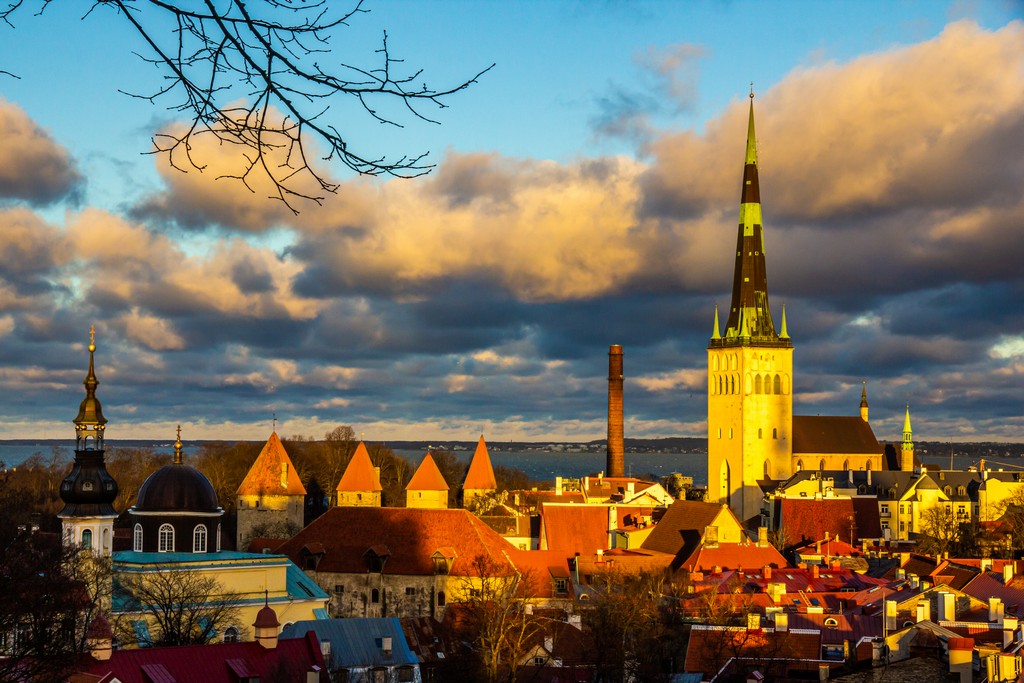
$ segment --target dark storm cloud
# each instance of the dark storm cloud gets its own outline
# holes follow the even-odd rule
[[[33,122],[21,108],[14,104],[0,100],[0,138],[4,141],[0,148],[0,199],[21,199],[35,205],[46,205],[62,199],[77,202],[76,195],[83,180],[66,150],[52,139],[49,134]]]

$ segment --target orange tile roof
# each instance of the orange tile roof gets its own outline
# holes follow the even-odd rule
[[[768,566],[778,568],[787,567],[787,562],[780,552],[770,545],[762,546],[752,543],[721,543],[716,547],[708,547],[702,544],[682,563],[681,568],[693,571],[707,571],[717,567],[725,569],[740,569],[757,568]]]
[[[405,488],[410,491],[448,491],[449,487],[440,471],[430,453],[426,453],[420,465]]]
[[[463,489],[496,489],[497,485],[487,447],[483,436],[481,436],[472,459],[465,479],[463,483]]]
[[[379,546],[387,549],[387,558],[382,574],[434,576],[433,554],[439,550],[446,556],[455,555],[451,571],[453,576],[472,576],[476,574],[475,560],[479,555],[506,567],[520,552],[471,513],[461,509],[380,508],[372,507],[336,507],[330,509],[276,550],[298,562],[303,562],[304,547],[314,544],[320,545],[323,552],[317,572],[367,573],[368,567],[365,555],[369,549]]]
[[[236,495],[305,495],[306,491],[284,447],[275,431],[271,435],[237,490]],[[286,480],[283,486],[281,479],[282,465],[286,466]]]
[[[360,441],[337,487],[336,491],[382,491],[383,489],[364,443]]]
[[[551,503],[542,503],[541,508],[541,530],[547,549],[563,551],[570,555],[578,552],[582,555],[593,555],[597,549],[609,549],[609,507],[615,507],[614,529],[623,528],[627,517],[651,516],[652,508],[648,506],[614,505],[571,505]]]

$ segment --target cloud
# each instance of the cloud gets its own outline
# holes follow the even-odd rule
[[[12,103],[0,100],[0,139],[4,140],[0,148],[0,198],[21,199],[35,205],[45,205],[61,199],[67,199],[79,189],[82,179],[66,149],[60,146],[19,107]]]

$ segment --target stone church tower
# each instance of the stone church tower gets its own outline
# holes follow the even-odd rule
[[[792,473],[792,344],[786,329],[785,308],[782,313],[780,330],[776,330],[769,306],[765,259],[765,244],[758,181],[758,168],[754,122],[753,92],[751,96],[731,304],[724,333],[720,329],[717,307],[708,351],[708,500],[727,504],[742,521],[759,514],[763,493],[758,481],[788,478]]]

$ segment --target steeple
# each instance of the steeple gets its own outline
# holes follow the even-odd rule
[[[732,299],[723,340],[712,338],[712,344],[735,345],[758,345],[790,346],[789,339],[777,333],[771,315],[768,298],[762,216],[759,191],[758,168],[753,102],[753,92],[751,92],[747,138],[741,196]]]
[[[95,329],[91,326],[90,333],[88,372],[84,383],[86,396],[81,403],[78,414],[74,421],[76,434],[75,460],[71,471],[62,482],[59,494],[65,505],[59,513],[66,542],[79,544],[103,555],[109,555],[112,549],[113,521],[117,515],[113,503],[118,493],[117,483],[105,468],[103,442],[106,420],[103,416],[101,406],[96,394],[98,383],[94,369]]]
[[[86,392],[86,397],[81,402],[78,414],[74,420],[76,431],[76,451],[87,450],[103,450],[103,441],[106,419],[103,415],[100,402],[96,396],[96,390],[99,383],[95,375],[94,362],[94,354],[96,350],[95,339],[95,326],[90,326],[90,342],[88,346],[89,356],[89,364],[86,378],[83,382]]]
[[[864,422],[868,422],[869,411],[869,407],[866,392],[866,381],[862,381],[862,393],[860,405],[860,415]]]
[[[715,305],[714,316],[713,331],[711,339],[714,340],[721,340],[720,328],[719,315],[718,304]]]
[[[907,404],[903,429],[901,449],[901,471],[913,471],[913,467],[914,445],[912,437],[912,431],[909,410],[909,404]]]

